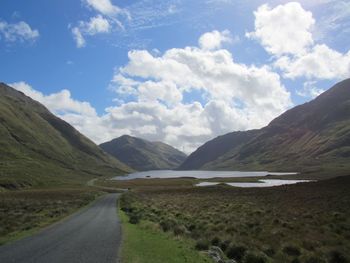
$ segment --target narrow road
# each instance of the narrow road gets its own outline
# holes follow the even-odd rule
[[[98,200],[91,206],[76,213],[67,219],[47,228],[35,235],[4,246],[0,246],[0,262],[3,263],[98,263],[116,263],[118,255],[118,250],[121,240],[121,235],[120,224],[117,216],[116,201],[119,196],[118,194],[108,194]]]

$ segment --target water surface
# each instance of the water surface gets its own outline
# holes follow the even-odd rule
[[[265,171],[252,171],[250,172],[232,171],[185,171],[163,170],[157,170],[155,171],[137,172],[129,174],[126,176],[117,176],[112,179],[119,180],[144,179],[160,178],[164,179],[169,178],[177,178],[186,177],[199,179],[222,178],[226,178],[249,177],[263,177],[269,175],[294,175],[298,173],[269,172]]]
[[[258,180],[258,182],[242,182],[228,183],[224,183],[224,184],[237,187],[249,188],[250,187],[270,187],[277,186],[294,184],[306,182],[310,182],[313,180],[289,180],[271,179],[265,179],[261,180]],[[213,186],[221,183],[217,182],[202,182],[195,185],[198,186]]]

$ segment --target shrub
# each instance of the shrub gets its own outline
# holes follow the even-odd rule
[[[267,261],[266,257],[262,256],[264,255],[259,255],[254,253],[249,252],[251,253],[248,253],[245,257],[243,262],[246,263],[266,263]]]
[[[175,225],[173,232],[174,230],[174,234],[178,236],[178,235],[182,235],[186,232],[186,228],[182,225],[177,225],[176,227]]]
[[[196,229],[196,225],[195,224],[191,224],[188,226],[188,230],[191,231],[192,231]]]
[[[164,232],[166,232],[170,230],[175,227],[176,223],[173,220],[167,219],[162,221],[161,220],[160,225]]]
[[[222,242],[219,244],[219,247],[223,250],[221,251],[226,251],[230,244],[230,240],[226,240]]]
[[[219,246],[220,242],[220,238],[216,236],[211,240],[211,244],[215,246]]]
[[[316,256],[309,256],[311,257],[306,258],[305,263],[324,263],[326,262],[322,259]],[[337,263],[339,263],[338,261]]]
[[[347,263],[348,261],[342,253],[338,251],[331,251],[330,254],[330,258],[329,263]]]
[[[195,247],[198,250],[208,250],[209,246],[209,244],[208,240],[202,239],[201,239],[197,241]]]
[[[274,248],[266,248],[264,251],[264,252],[267,256],[271,257],[275,255],[275,251]]]
[[[138,224],[140,220],[140,216],[138,214],[134,213],[132,214],[130,214],[129,219],[129,223],[134,224]]]
[[[240,261],[244,256],[246,252],[247,249],[245,247],[241,246],[238,246],[232,245],[227,249],[226,254],[228,258]]]
[[[301,253],[299,248],[294,246],[286,246],[283,248],[283,252],[288,255],[291,256],[300,256]]]

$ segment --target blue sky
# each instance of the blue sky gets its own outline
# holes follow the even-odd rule
[[[114,0],[50,0],[25,1],[13,0],[2,0],[0,11],[0,57],[1,61],[0,80],[11,85],[44,104],[53,112],[67,121],[98,144],[126,133],[152,140],[163,140],[189,153],[207,140],[227,132],[261,127],[292,106],[308,101],[340,80],[349,77],[350,66],[350,1],[310,0],[294,2],[280,0],[272,1],[209,0],[205,1],[165,0],[118,1]]]

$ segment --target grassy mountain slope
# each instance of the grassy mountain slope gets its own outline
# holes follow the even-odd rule
[[[164,143],[160,142],[152,142],[142,139],[125,135],[108,142],[104,143],[99,146],[110,154],[114,156],[134,169],[142,171],[149,170],[169,169],[173,169],[177,167],[185,160],[187,156],[182,152]]]
[[[192,154],[185,160],[179,168],[181,170],[194,170],[200,168],[207,163],[214,161],[221,156],[232,150],[240,147],[247,142],[253,138],[257,134],[258,130],[251,130],[253,131],[241,132],[241,131],[229,133],[218,137],[206,143],[200,147]]]
[[[322,172],[335,171],[340,174],[347,173],[350,171],[350,78],[339,83],[313,100],[309,102],[291,109],[286,112],[271,122],[268,126],[257,131],[253,138],[239,147],[235,147],[215,159],[204,164],[199,168],[204,169],[239,170],[275,170],[309,172]]]
[[[0,83],[0,186],[7,188],[23,186],[24,185],[45,185],[67,183],[76,183],[94,176],[107,175],[118,175],[130,170],[126,165],[107,154],[92,142],[81,134],[70,125],[49,112],[44,106],[5,84]]]

